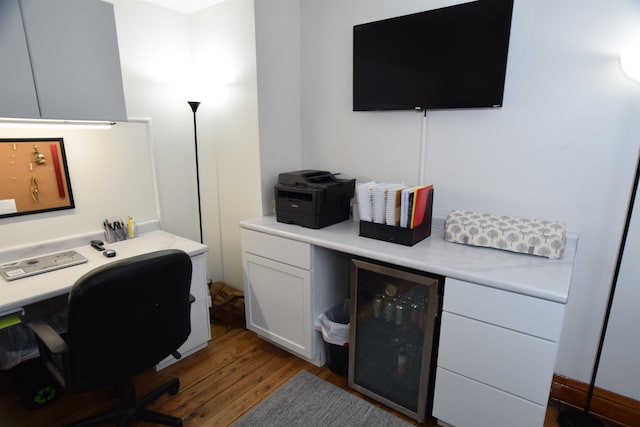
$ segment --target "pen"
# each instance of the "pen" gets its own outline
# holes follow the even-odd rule
[[[103,222],[103,226],[105,235],[105,241],[106,239],[108,243],[111,243],[112,241],[110,230],[111,227],[108,221],[108,220],[105,219]]]
[[[123,240],[122,231],[120,223],[121,222],[117,220],[115,221],[114,222],[114,226],[115,230],[116,240],[117,241]]]
[[[116,223],[118,224],[118,228],[121,239],[122,240],[126,240],[126,233],[124,225],[124,221],[120,220]]]

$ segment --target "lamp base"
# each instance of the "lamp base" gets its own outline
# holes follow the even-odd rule
[[[567,409],[560,413],[557,419],[558,424],[562,427],[604,427],[604,424],[598,419],[594,416],[582,410],[572,409]]]

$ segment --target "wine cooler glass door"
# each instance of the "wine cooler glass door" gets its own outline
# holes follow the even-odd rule
[[[352,290],[351,327],[349,369],[349,386],[419,421],[423,421],[426,408],[438,306],[439,277],[420,274],[358,260],[352,260]]]

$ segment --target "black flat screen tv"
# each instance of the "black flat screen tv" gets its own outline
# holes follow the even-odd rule
[[[471,108],[502,107],[513,4],[513,0],[478,0],[441,8],[354,26],[353,31],[353,111]]]

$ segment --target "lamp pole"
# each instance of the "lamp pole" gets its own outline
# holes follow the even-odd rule
[[[196,172],[197,190],[198,208],[199,224],[200,242],[203,243],[203,236],[202,213],[201,203],[200,186],[199,167],[198,154],[197,131],[197,126],[196,113],[199,106],[201,102],[193,101],[188,101],[188,105],[189,104],[193,113],[194,140],[195,148],[195,158]]]

